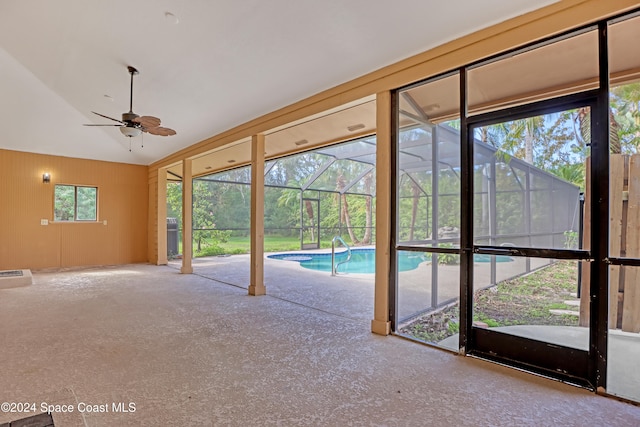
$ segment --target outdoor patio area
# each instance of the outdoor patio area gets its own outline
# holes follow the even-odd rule
[[[328,272],[315,271],[301,267],[298,262],[273,259],[266,256],[264,260],[266,293],[271,297],[329,314],[341,317],[346,321],[369,321],[373,318],[374,274],[340,274],[333,276]],[[611,330],[609,337],[609,393],[630,400],[640,400],[640,335]],[[196,258],[193,262],[194,274],[243,289],[248,289],[250,258],[249,254],[228,256]],[[577,327],[529,325],[494,328],[496,330],[551,343],[588,350],[588,328]],[[424,261],[416,269],[403,272],[403,286],[399,296],[407,313],[416,313],[431,297],[431,289],[426,280],[430,273],[430,263]],[[459,285],[456,266],[446,266],[439,283],[440,293],[452,298],[457,298]],[[441,347],[456,353],[458,346],[458,334],[437,343]],[[476,272],[483,280],[489,277],[489,263],[477,263]],[[515,272],[520,268],[514,263],[502,272],[507,275],[509,267]],[[171,267],[179,270],[180,260],[170,262]],[[305,251],[299,253],[327,253],[331,250]]]
[[[35,273],[33,286],[0,290],[0,318],[4,368],[0,374],[3,400],[61,405],[135,403],[135,412],[53,412],[55,426],[223,425],[238,426],[291,425],[482,426],[596,425],[627,426],[640,424],[640,407],[600,396],[585,390],[473,358],[461,357],[396,337],[383,337],[370,333],[372,282],[368,279],[337,277],[310,271],[303,274],[294,263],[265,260],[268,296],[250,297],[243,288],[247,281],[248,255],[195,260],[196,274],[179,274],[175,261],[170,267],[141,264]],[[24,414],[0,413],[0,424],[24,417]],[[234,286],[207,278],[214,275]]]
[[[342,317],[346,319],[370,322],[372,318],[374,291],[374,274],[353,274],[333,276],[328,272],[315,271],[303,268],[295,261],[276,260],[264,257],[265,284],[269,296]],[[195,274],[243,289],[248,289],[250,273],[250,254],[195,258],[193,264]],[[169,261],[169,266],[179,269],[181,260]],[[327,253],[327,250],[319,250],[315,252]]]

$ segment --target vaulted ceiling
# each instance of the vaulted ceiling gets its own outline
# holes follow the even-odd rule
[[[22,151],[146,165],[193,144],[262,115],[352,79],[477,30],[555,2],[551,0],[405,0],[393,2],[385,0],[266,1],[260,0],[177,1],[165,0],[5,0],[0,3],[0,148]],[[129,64],[141,71],[134,81],[133,109],[137,114],[161,117],[163,125],[177,130],[176,136],[164,137],[145,134],[143,138],[125,138],[116,127],[83,127],[85,123],[110,123],[90,112],[94,111],[118,119],[129,108]],[[323,122],[305,123],[309,133],[332,127],[327,117]],[[366,100],[346,107],[360,106],[369,115],[372,104]],[[277,136],[295,131],[284,127],[271,136],[275,148]],[[303,140],[305,135],[288,135],[289,139]],[[369,126],[366,116],[356,121]]]

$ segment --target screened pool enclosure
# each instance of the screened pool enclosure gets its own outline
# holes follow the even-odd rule
[[[566,240],[579,230],[580,188],[520,159],[509,155],[488,144],[476,140],[474,147],[475,158],[474,173],[475,238],[486,243],[517,246],[532,245],[540,247],[560,247],[573,244],[577,239]],[[436,125],[428,128],[424,126],[403,131],[400,138],[398,166],[399,170],[399,210],[398,239],[400,243],[428,245],[448,244],[454,246],[459,245],[460,153],[459,131],[448,125]]]
[[[375,175],[376,143],[375,136],[371,136],[265,162],[265,241],[271,237],[289,237],[299,240],[298,248],[305,250],[330,247],[332,238],[342,236],[349,245],[372,245],[375,241]],[[475,165],[476,237],[481,242],[506,246],[564,247],[577,245],[580,213],[580,188],[515,157],[509,155],[476,138],[474,145],[476,156]],[[404,127],[398,138],[398,157],[397,244],[415,247],[459,247],[460,214],[460,131],[451,122],[442,124],[423,124]],[[194,212],[204,199],[212,220],[205,225],[194,219],[194,233],[214,229],[235,236],[249,236],[249,207],[250,165],[196,178],[193,183],[202,186],[202,190],[194,190]],[[432,280],[428,303],[420,302],[420,309],[405,311],[402,318],[409,317],[446,302],[457,295],[438,288],[439,280]],[[490,269],[486,284],[494,284],[508,276],[501,274],[494,256],[485,261]],[[425,254],[434,278],[444,262],[455,263],[455,259],[444,259],[436,254]],[[507,277],[522,274],[540,266],[528,261]]]
[[[579,245],[582,198],[579,187],[475,138],[474,143],[474,208],[473,223],[475,244],[508,247],[566,248],[575,249]],[[460,132],[448,124],[432,125],[424,124],[402,130],[399,136],[397,186],[397,222],[396,229],[398,257],[409,251],[420,251],[423,247],[459,249],[460,245]],[[400,325],[436,308],[457,301],[459,294],[459,256],[454,253],[423,253],[431,262],[418,280],[410,274],[398,273],[397,317]],[[474,289],[482,289],[512,277],[522,275],[549,264],[553,260],[528,258],[519,259],[501,255],[481,256],[474,257],[475,271]]]
[[[375,137],[369,137],[265,162],[265,239],[281,237],[299,239],[299,249],[316,249],[330,245],[333,236],[342,236],[350,245],[369,245],[374,243],[374,232],[375,164],[376,148]],[[193,182],[206,186],[206,191],[194,196],[194,206],[199,203],[198,197],[215,200],[210,206],[216,230],[227,231],[233,236],[249,236],[249,188],[251,181],[250,166],[240,168],[196,178]],[[209,229],[194,223],[194,232]]]

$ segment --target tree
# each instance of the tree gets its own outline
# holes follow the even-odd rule
[[[215,245],[219,243],[227,241],[230,233],[222,230],[217,230],[214,220],[213,209],[213,196],[208,182],[201,180],[194,180],[192,189],[193,199],[192,211],[193,225],[193,239],[197,244],[196,252],[201,252],[204,245]],[[182,188],[181,183],[169,183],[167,189],[167,213],[177,218],[180,225],[182,222]]]
[[[417,183],[412,179],[410,185],[411,186],[412,198],[411,221],[409,235],[409,241],[414,241],[414,233],[417,216],[418,211],[418,207],[421,193],[421,190]]]
[[[182,224],[182,182],[168,182],[167,185],[167,217],[172,218],[177,218],[178,224]]]
[[[546,171],[550,171],[562,165],[570,164],[578,161],[582,162],[588,155],[588,149],[590,142],[590,128],[586,128],[584,124],[590,124],[589,109],[578,109],[557,113],[520,119],[488,126],[479,129],[479,136],[481,140],[501,150],[496,155],[497,161],[508,165],[510,157],[515,157]]]
[[[82,187],[78,186],[76,189],[76,219],[81,220],[97,220],[97,189],[94,187]]]
[[[508,154],[523,160],[528,163],[539,167],[544,165],[551,159],[557,148],[568,140],[568,133],[561,127],[562,119],[558,116],[551,125],[547,125],[548,116],[536,116],[488,126],[484,131],[492,145]],[[534,151],[538,146],[538,153]]]
[[[347,195],[341,191],[346,187],[346,179],[343,173],[340,173],[337,179],[336,189],[341,200],[341,207],[340,218],[342,222],[346,225],[349,236],[353,244],[356,245],[360,243],[360,242],[355,235],[351,223],[351,218],[349,210]]]
[[[611,122],[616,124],[615,129],[619,144],[619,152],[636,153],[640,144],[640,83],[634,83],[623,85],[612,88],[610,92]]]
[[[311,236],[311,241],[315,241],[315,231],[316,225],[314,220],[315,220],[313,205],[310,200],[304,200],[305,209],[307,216],[309,220],[310,226],[309,228]]]
[[[197,252],[201,252],[203,240],[212,238],[215,225],[213,221],[213,217],[211,196],[206,181],[194,180],[193,185],[193,205],[192,209],[193,223],[193,238],[197,243]]]
[[[75,210],[75,194],[74,196],[75,187],[68,185],[55,185],[54,219],[57,221],[73,221],[75,217],[74,208]]]
[[[369,172],[364,178],[364,188],[367,195],[365,199],[365,232],[362,241],[362,243],[366,245],[371,244],[372,236],[372,231],[373,227],[372,224],[373,220],[372,207],[372,195],[373,173]]]

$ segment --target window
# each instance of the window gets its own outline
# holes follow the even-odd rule
[[[97,187],[66,185],[55,185],[54,221],[97,221]]]

